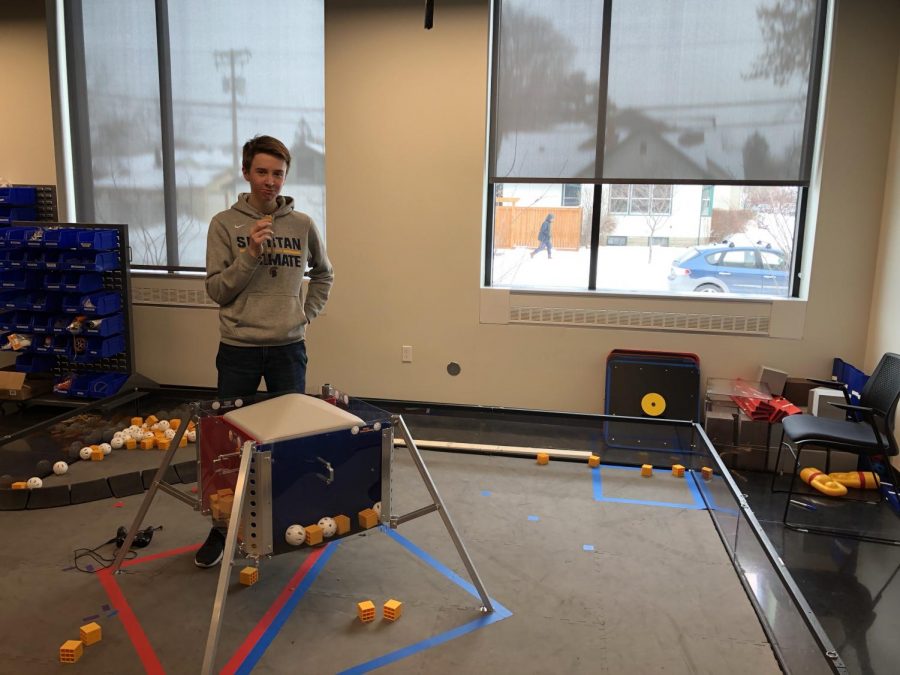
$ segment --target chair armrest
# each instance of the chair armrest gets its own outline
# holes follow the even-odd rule
[[[878,416],[883,418],[887,415],[882,411],[871,407],[830,402],[828,403],[837,408],[848,411],[861,413],[871,427],[880,450],[887,453],[890,449],[882,446],[882,435],[875,422],[875,417]]]
[[[850,404],[849,384],[835,380],[826,380],[811,378],[807,378],[807,381],[828,388],[842,391],[846,404]]]
[[[865,415],[877,415],[881,417],[885,417],[885,413],[877,409],[865,406],[837,403],[828,401],[828,404],[837,408],[853,412],[859,412]]]

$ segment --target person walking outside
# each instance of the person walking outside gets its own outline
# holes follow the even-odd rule
[[[555,216],[549,212],[540,227],[538,235],[539,245],[531,254],[532,259],[539,251],[546,249],[548,255],[548,259],[552,258],[552,223]]]

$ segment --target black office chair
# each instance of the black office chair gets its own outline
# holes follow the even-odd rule
[[[830,464],[830,452],[834,450],[856,454],[867,459],[871,468],[873,455],[892,456],[898,454],[898,446],[894,434],[894,418],[900,396],[900,354],[885,353],[862,391],[859,405],[830,403],[835,406],[856,415],[860,421],[832,419],[805,414],[789,416],[782,421],[783,431],[774,469],[777,473],[783,447],[794,448],[796,457],[788,491],[783,518],[785,527],[799,531],[845,537],[867,541],[900,545],[900,540],[872,536],[852,531],[793,524],[788,521],[794,483],[799,476],[801,453],[806,446],[815,446],[827,450],[826,473]],[[842,383],[828,382],[829,386],[841,387]]]

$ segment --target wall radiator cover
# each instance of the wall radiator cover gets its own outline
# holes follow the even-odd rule
[[[522,306],[512,306],[509,312],[509,322],[515,324],[534,324],[582,327],[617,328],[735,334],[761,336],[769,335],[770,316],[761,316],[629,310],[580,309]]]

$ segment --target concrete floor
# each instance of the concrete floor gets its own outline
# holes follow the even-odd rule
[[[528,459],[422,452],[498,611],[486,617],[479,612],[480,602],[452,572],[469,581],[437,513],[403,524],[395,533],[377,530],[261,562],[261,581],[250,588],[237,584],[239,564],[233,571],[217,665],[227,672],[366,672],[383,664],[383,672],[412,673],[490,672],[555,673],[779,673],[778,665],[706,511],[595,501],[591,471],[581,463],[554,461],[543,467]],[[5,615],[0,662],[20,671],[48,673],[73,669],[58,663],[59,645],[78,636],[78,627],[92,619],[103,626],[103,641],[87,648],[77,667],[92,673],[199,673],[218,573],[193,566],[193,548],[204,538],[208,522],[179,501],[160,493],[144,523],[163,526],[126,572],[115,577],[73,570],[73,550],[99,546],[133,518],[142,495],[53,509],[0,512],[0,528],[8,544],[0,553],[0,589]],[[603,495],[691,504],[693,499],[685,481],[660,472],[644,480],[635,471],[603,467]],[[396,449],[393,494],[395,515],[430,503],[406,450]],[[379,606],[390,597],[404,601],[403,617],[394,624],[380,619],[366,626],[355,619],[356,603],[369,598]],[[100,549],[112,556],[113,545]]]

